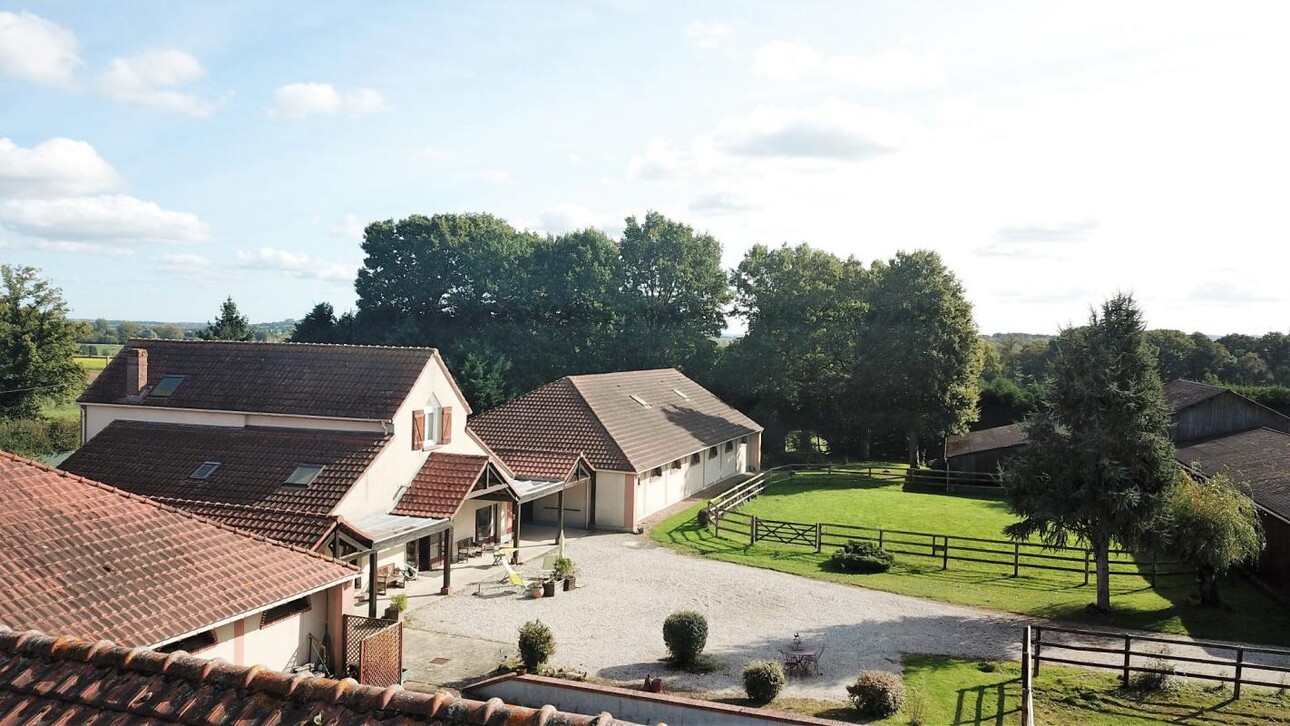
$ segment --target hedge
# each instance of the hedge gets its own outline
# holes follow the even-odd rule
[[[74,450],[78,447],[80,423],[78,419],[10,419],[0,420],[0,450],[6,451],[28,457],[36,457]]]

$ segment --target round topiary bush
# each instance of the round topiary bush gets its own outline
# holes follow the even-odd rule
[[[847,687],[851,702],[863,716],[873,718],[887,717],[898,712],[905,702],[905,692],[903,684],[898,676],[882,671],[861,671],[854,684]]]
[[[692,664],[705,647],[708,633],[707,619],[701,614],[694,611],[677,611],[668,616],[663,624],[663,635],[665,643],[674,661],[680,665]]]
[[[518,646],[521,660],[527,671],[537,673],[555,652],[555,643],[552,631],[538,620],[526,622],[519,630]]]
[[[781,666],[778,662],[771,660],[761,660],[748,663],[743,672],[743,679],[746,692],[750,699],[759,704],[771,703],[779,694],[786,681],[785,675]]]
[[[830,562],[835,569],[847,572],[872,573],[888,571],[894,561],[894,557],[873,542],[852,540],[834,553],[830,558]]]

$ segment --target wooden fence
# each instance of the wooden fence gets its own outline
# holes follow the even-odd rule
[[[1115,632],[1107,632],[1045,626],[1027,628],[1029,638],[1029,658],[1033,675],[1038,675],[1041,663],[1045,662],[1118,671],[1123,685],[1128,688],[1134,673],[1148,673],[1232,683],[1234,699],[1240,699],[1242,684],[1279,689],[1286,687],[1285,675],[1290,673],[1290,649],[1238,645],[1208,641],[1193,641]],[[1143,650],[1133,647],[1142,644],[1164,645],[1165,649]],[[1183,655],[1174,650],[1205,651],[1205,655]],[[1230,653],[1230,657],[1210,656],[1209,651]],[[1276,681],[1267,680],[1271,674],[1281,674]],[[1196,670],[1197,664],[1206,670]]]
[[[968,562],[1009,568],[1014,578],[1027,570],[1056,571],[1082,574],[1085,586],[1089,583],[1095,567],[1092,549],[1073,547],[1052,547],[1035,543],[821,522],[808,523],[762,518],[737,511],[739,507],[762,493],[776,482],[791,480],[796,472],[808,467],[795,466],[768,470],[713,499],[706,509],[707,520],[716,535],[745,540],[751,545],[764,541],[812,548],[817,552],[842,546],[852,540],[871,541],[891,554],[923,558],[938,562],[942,570],[949,569],[950,562]],[[1193,575],[1194,570],[1177,561],[1139,560],[1126,551],[1112,549],[1110,567],[1111,576],[1143,575],[1154,585],[1159,577]],[[852,476],[869,481],[882,481],[881,477],[901,476],[899,470],[859,469],[832,469],[832,476]]]

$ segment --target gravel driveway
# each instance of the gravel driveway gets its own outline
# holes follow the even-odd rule
[[[1016,658],[1027,619],[678,554],[632,534],[606,534],[570,540],[566,552],[581,568],[580,589],[537,601],[507,595],[481,598],[464,592],[409,612],[409,628],[477,639],[492,660],[500,643],[514,644],[520,624],[538,618],[551,627],[558,643],[554,664],[587,670],[592,676],[635,684],[649,674],[662,675],[673,689],[742,692],[741,671],[747,660],[776,657],[796,632],[807,642],[825,644],[821,677],[791,678],[784,695],[836,700],[846,699],[845,687],[860,669],[879,668],[898,673],[901,653],[934,653],[976,658]],[[708,616],[710,631],[706,652],[723,665],[716,673],[697,675],[668,671],[660,659],[666,655],[661,633],[663,618],[677,609],[695,609]]]

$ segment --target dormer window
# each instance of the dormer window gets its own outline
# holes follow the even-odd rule
[[[198,466],[191,474],[189,478],[197,480],[206,480],[219,468],[220,462],[207,461]]]
[[[300,464],[284,482],[285,485],[301,487],[309,487],[323,471],[326,466],[319,464]]]
[[[163,376],[152,388],[148,393],[148,397],[153,398],[163,398],[171,396],[181,383],[186,379],[185,375],[168,374]]]
[[[413,411],[412,432],[412,449],[421,450],[431,447],[450,443],[452,431],[452,407],[440,405],[437,397],[432,394],[422,409]]]

